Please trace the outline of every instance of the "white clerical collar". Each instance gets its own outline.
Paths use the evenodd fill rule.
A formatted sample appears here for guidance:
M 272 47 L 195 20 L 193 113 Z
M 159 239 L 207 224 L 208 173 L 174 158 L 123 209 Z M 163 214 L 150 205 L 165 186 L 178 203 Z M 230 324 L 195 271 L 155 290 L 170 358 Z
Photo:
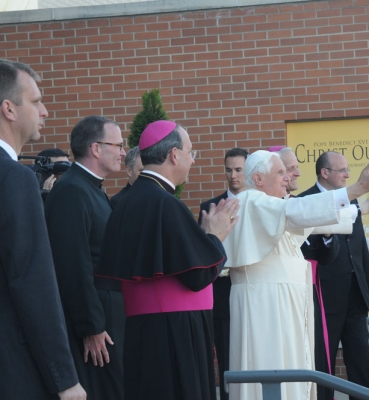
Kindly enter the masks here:
M 6 142 L 1 139 L 0 140 L 0 147 L 2 147 L 14 161 L 18 161 L 18 157 L 14 149 Z
M 93 176 L 101 180 L 103 180 L 105 179 L 97 175 L 90 170 L 86 167 L 80 163 L 79 162 L 75 162 L 76 166 L 77 165 L 89 173 Z
M 175 189 L 175 185 L 166 178 L 158 173 L 155 172 L 151 170 L 146 170 L 145 168 L 142 172 L 150 174 L 156 176 L 167 183 L 168 184 L 174 189 Z
M 316 184 L 320 191 L 323 192 L 327 191 L 327 189 L 325 189 L 317 180 Z

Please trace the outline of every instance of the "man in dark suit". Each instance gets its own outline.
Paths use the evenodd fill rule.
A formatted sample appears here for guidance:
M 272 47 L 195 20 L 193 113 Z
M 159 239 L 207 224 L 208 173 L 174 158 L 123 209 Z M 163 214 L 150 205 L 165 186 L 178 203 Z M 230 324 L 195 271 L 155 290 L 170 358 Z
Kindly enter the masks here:
M 69 340 L 77 372 L 90 400 L 112 399 L 123 400 L 123 363 L 124 309 L 120 283 L 112 281 L 111 286 L 97 287 L 94 282 L 94 270 L 97 264 L 106 223 L 112 210 L 109 200 L 101 187 L 104 178 L 110 173 L 120 171 L 122 158 L 125 154 L 120 128 L 116 122 L 100 116 L 88 116 L 77 123 L 71 133 L 71 147 L 75 161 L 56 183 L 48 196 L 45 206 L 45 212 L 59 288 L 67 325 Z
M 214 336 L 220 379 L 220 392 L 221 400 L 228 400 L 228 395 L 224 390 L 224 385 L 223 376 L 225 371 L 229 370 L 229 346 L 230 324 L 229 299 L 231 284 L 228 270 L 222 272 L 213 284 L 214 307 L 213 312 Z M 243 173 L 244 163 L 249 153 L 245 150 L 240 148 L 235 148 L 230 150 L 226 153 L 224 162 L 226 175 L 229 187 L 227 191 L 216 197 L 200 204 L 200 213 L 198 221 L 200 225 L 202 221 L 202 209 L 208 212 L 211 203 L 217 204 L 223 199 L 235 197 L 239 193 L 246 189 L 245 182 L 245 178 Z
M 69 347 L 61 304 L 56 282 L 51 252 L 44 218 L 42 201 L 36 177 L 29 169 L 17 162 L 17 156 L 25 143 L 39 139 L 41 129 L 48 114 L 41 100 L 41 95 L 36 82 L 41 79 L 28 65 L 4 60 L 0 60 L 0 249 L 0 310 L 1 330 L 0 365 L 1 373 L 0 388 L 1 398 L 5 400 L 22 399 L 38 400 L 67 399 L 82 400 L 86 398 L 84 390 L 79 384 Z
M 141 171 L 144 169 L 142 163 L 138 145 L 128 151 L 124 161 L 126 168 L 126 173 L 128 177 L 128 181 L 127 185 L 123 188 L 115 195 L 111 197 L 110 202 L 113 208 L 126 193 L 130 188 L 136 180 Z
M 368 249 L 361 219 L 361 206 L 364 215 L 367 211 L 367 200 L 359 206 L 356 200 L 350 202 L 357 207 L 352 207 L 356 212 L 352 235 L 337 235 L 340 244 L 338 256 L 333 262 L 326 264 L 319 264 L 318 269 L 328 330 L 331 367 L 334 374 L 337 350 L 340 340 L 342 344 L 344 361 L 347 369 L 348 380 L 369 388 L 369 355 L 368 334 L 366 323 L 369 306 L 369 258 Z M 348 163 L 344 156 L 339 153 L 329 151 L 322 154 L 316 163 L 317 184 L 301 194 L 303 196 L 344 187 L 349 176 Z M 332 400 L 334 394 L 330 391 L 323 397 L 327 400 Z M 351 396 L 349 400 L 355 400 Z

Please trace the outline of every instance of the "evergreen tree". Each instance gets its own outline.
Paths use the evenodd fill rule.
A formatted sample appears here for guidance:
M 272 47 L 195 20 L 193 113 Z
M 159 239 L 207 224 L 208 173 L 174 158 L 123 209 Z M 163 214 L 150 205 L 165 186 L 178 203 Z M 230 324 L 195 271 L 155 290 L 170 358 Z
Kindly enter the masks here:
M 151 123 L 158 120 L 170 120 L 164 108 L 160 94 L 160 89 L 153 89 L 152 91 L 146 92 L 142 96 L 142 109 L 134 118 L 133 122 L 130 126 L 130 134 L 127 139 L 129 147 L 132 148 L 138 146 L 141 135 L 146 126 Z M 183 185 L 177 185 L 174 195 L 178 198 L 180 198 L 180 195 L 183 189 Z
M 130 126 L 130 134 L 128 137 L 128 144 L 130 148 L 137 146 L 142 133 L 146 126 L 151 123 L 158 120 L 170 120 L 163 106 L 161 98 L 159 89 L 154 89 L 151 91 L 147 92 L 142 95 L 142 109 L 134 118 L 133 122 Z

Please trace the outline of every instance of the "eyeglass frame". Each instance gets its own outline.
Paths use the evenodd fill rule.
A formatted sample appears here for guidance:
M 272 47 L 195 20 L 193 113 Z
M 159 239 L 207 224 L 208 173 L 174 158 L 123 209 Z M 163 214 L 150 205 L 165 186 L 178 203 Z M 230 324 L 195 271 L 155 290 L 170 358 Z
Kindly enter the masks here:
M 116 147 L 119 147 L 121 152 L 122 150 L 124 145 L 123 142 L 118 144 L 107 142 L 98 141 L 95 143 L 109 145 Z
M 180 149 L 178 150 L 187 151 L 189 155 L 190 155 L 193 160 L 195 159 L 197 154 L 197 150 L 188 150 Z
M 197 150 L 192 150 L 188 151 L 188 152 L 193 160 L 195 160 L 197 154 Z
M 350 173 L 350 168 L 345 169 L 347 168 L 345 168 L 338 170 L 327 167 L 323 167 L 326 169 L 332 171 L 338 172 L 343 174 L 346 173 Z
M 198 152 L 197 150 L 187 150 L 180 148 L 175 147 L 171 149 L 168 154 L 175 148 L 182 151 L 187 151 L 190 156 L 194 161 Z

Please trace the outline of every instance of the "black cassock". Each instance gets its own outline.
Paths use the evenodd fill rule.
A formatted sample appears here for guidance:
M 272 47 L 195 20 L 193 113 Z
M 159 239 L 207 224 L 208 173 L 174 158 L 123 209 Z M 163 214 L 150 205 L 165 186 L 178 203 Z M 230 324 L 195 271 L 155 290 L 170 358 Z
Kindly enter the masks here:
M 124 321 L 124 308 L 121 292 L 112 290 L 98 290 L 94 284 L 94 273 L 99 255 L 105 226 L 111 211 L 111 206 L 105 194 L 101 189 L 102 180 L 98 179 L 76 164 L 73 164 L 54 186 L 47 199 L 45 206 L 46 218 L 60 292 L 67 324 L 69 341 L 78 374 L 82 385 L 86 390 L 89 400 L 123 400 L 123 359 Z M 84 349 L 83 338 L 87 336 L 99 334 L 106 330 L 114 342 L 114 346 L 107 344 L 110 358 L 110 363 L 101 368 L 93 365 L 90 358 L 87 364 L 83 360 Z
M 206 235 L 198 225 L 189 209 L 180 201 L 174 197 L 172 187 L 158 177 L 145 172 L 141 174 L 135 183 L 113 210 L 108 222 L 101 253 L 101 257 L 97 271 L 98 277 L 113 278 L 122 281 L 123 291 L 125 282 L 157 284 L 160 279 L 174 279 L 176 284 L 182 285 L 190 293 L 201 293 L 212 283 L 219 273 L 225 261 L 224 249 L 218 238 L 212 235 Z M 212 315 L 212 309 L 183 311 L 143 313 L 139 315 L 127 315 L 124 348 L 125 400 L 216 400 L 215 390 Z M 140 301 L 144 302 L 147 296 L 143 295 Z
M 114 208 L 116 205 L 124 196 L 131 187 L 132 185 L 128 183 L 127 184 L 124 188 L 123 188 L 115 195 L 110 198 L 110 202 L 112 207 Z

